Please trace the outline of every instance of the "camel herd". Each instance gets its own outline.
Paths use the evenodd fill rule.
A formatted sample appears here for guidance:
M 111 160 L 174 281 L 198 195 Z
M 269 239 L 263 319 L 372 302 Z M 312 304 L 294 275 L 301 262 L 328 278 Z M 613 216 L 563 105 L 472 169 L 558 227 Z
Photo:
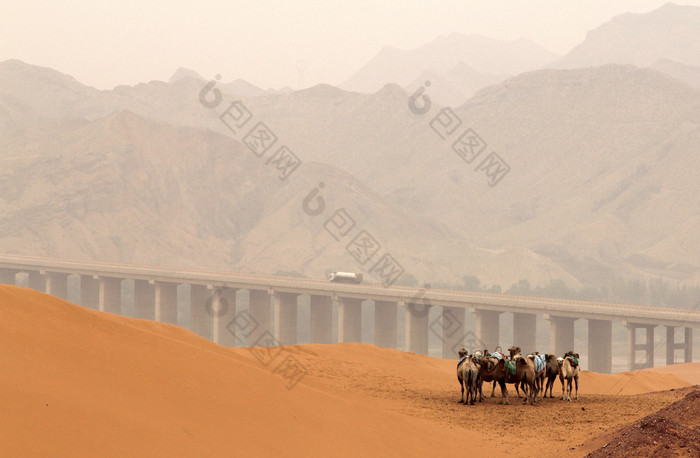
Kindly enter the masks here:
M 486 382 L 493 382 L 491 397 L 495 397 L 495 388 L 497 383 L 501 390 L 501 399 L 497 404 L 509 404 L 507 384 L 514 384 L 519 398 L 521 389 L 525 397 L 523 402 L 531 405 L 547 397 L 547 393 L 549 389 L 549 397 L 553 398 L 552 389 L 557 376 L 562 384 L 562 400 L 571 401 L 572 389 L 575 385 L 575 399 L 578 399 L 579 355 L 569 350 L 562 358 L 552 354 L 543 354 L 535 353 L 522 356 L 520 347 L 514 346 L 508 349 L 508 356 L 498 351 L 493 353 L 476 351 L 472 355 L 463 347 L 459 352 L 460 359 L 457 366 L 457 376 L 462 392 L 460 403 L 474 405 L 476 401 L 483 402 L 482 384 Z

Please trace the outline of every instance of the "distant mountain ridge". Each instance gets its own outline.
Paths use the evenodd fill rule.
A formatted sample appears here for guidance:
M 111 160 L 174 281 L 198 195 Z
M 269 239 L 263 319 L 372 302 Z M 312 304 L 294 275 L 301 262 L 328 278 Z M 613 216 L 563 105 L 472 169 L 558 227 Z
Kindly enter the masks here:
M 609 64 L 631 64 L 641 67 L 651 66 L 660 59 L 667 59 L 690 66 L 700 66 L 700 7 L 669 3 L 651 12 L 643 14 L 627 13 L 616 17 L 588 33 L 585 40 L 551 65 L 555 68 L 576 68 Z
M 442 36 L 423 46 L 410 50 L 401 50 L 389 47 L 385 47 L 371 60 L 347 80 L 340 84 L 340 88 L 363 93 L 373 93 L 388 83 L 394 83 L 405 88 L 409 86 L 426 71 L 447 74 L 462 66 L 467 66 L 478 75 L 511 75 L 538 68 L 554 60 L 558 56 L 526 40 L 510 41 L 496 40 L 478 35 L 467 35 L 453 33 L 447 36 Z M 477 81 L 483 76 L 479 76 L 473 80 Z

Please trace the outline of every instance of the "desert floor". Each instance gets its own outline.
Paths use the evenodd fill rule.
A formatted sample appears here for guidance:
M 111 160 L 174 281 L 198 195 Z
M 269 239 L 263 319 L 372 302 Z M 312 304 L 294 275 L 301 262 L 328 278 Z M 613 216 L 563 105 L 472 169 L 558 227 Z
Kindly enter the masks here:
M 485 402 L 472 406 L 458 405 L 459 389 L 455 373 L 456 362 L 362 344 L 304 345 L 268 349 L 224 348 L 176 326 L 93 311 L 22 287 L 0 285 L 0 455 L 7 456 L 420 456 L 456 453 L 478 456 L 538 457 L 559 455 L 582 456 L 602 447 L 603 456 L 623 456 L 635 453 L 665 456 L 696 456 L 694 437 L 700 433 L 700 386 L 700 362 L 619 374 L 580 373 L 579 399 L 568 403 L 557 398 L 562 388 L 557 380 L 554 392 L 557 397 L 531 406 L 523 405 L 510 386 L 510 405 L 498 405 L 489 386 L 484 385 Z

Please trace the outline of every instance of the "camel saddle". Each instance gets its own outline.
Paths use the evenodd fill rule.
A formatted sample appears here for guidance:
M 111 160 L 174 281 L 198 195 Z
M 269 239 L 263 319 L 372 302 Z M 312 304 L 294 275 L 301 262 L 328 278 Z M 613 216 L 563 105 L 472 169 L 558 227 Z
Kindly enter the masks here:
M 575 367 L 577 367 L 579 363 L 578 357 L 577 359 L 574 354 L 568 353 L 567 352 L 564 356 L 564 358 L 570 357 L 572 362 L 572 366 Z
M 506 370 L 512 375 L 515 375 L 516 373 L 516 362 L 514 361 L 506 360 L 505 363 Z
M 493 353 L 488 353 L 487 356 L 490 356 L 495 358 L 499 360 L 504 359 L 505 359 L 505 355 L 502 353 L 498 351 L 494 351 Z

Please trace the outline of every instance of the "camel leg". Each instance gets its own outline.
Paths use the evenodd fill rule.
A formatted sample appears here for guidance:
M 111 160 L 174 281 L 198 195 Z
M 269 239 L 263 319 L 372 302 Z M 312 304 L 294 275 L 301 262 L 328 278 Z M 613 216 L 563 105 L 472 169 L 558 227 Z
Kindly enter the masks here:
M 541 392 L 542 386 L 539 375 L 538 377 L 537 375 L 534 380 L 534 403 L 538 402 L 537 401 L 538 396 L 541 396 Z
M 560 375 L 560 380 L 562 387 L 562 394 L 560 399 L 563 400 L 565 399 L 565 392 L 566 390 L 564 378 Z
M 470 404 L 470 405 L 474 405 L 476 400 L 477 390 L 477 381 L 476 376 L 472 376 L 471 381 L 470 379 L 469 390 L 471 395 Z
M 509 405 L 508 394 L 507 386 L 505 382 L 506 381 L 501 381 L 499 380 L 498 382 L 501 389 L 501 402 L 498 403 L 501 404 Z
M 480 378 L 479 378 L 477 383 L 477 387 L 479 395 L 479 402 L 482 402 L 484 399 L 482 387 L 483 387 L 483 380 Z
M 458 403 L 463 403 L 464 395 L 464 387 L 463 382 L 461 379 L 459 380 L 461 391 L 461 397 Z
M 495 397 L 495 395 L 496 383 L 497 383 L 495 379 L 493 382 L 492 388 L 491 397 Z
M 555 397 L 553 395 L 553 387 L 555 380 L 555 378 L 548 378 L 547 383 L 549 391 L 549 397 L 551 398 Z M 547 390 L 547 386 L 545 389 L 545 398 L 546 396 Z
M 467 372 L 467 376 L 464 380 L 464 389 L 466 393 L 465 403 L 463 404 L 468 405 L 470 401 L 471 387 L 471 375 Z
M 578 374 L 574 377 L 576 393 L 575 394 L 575 398 L 576 400 L 580 399 L 578 397 Z

